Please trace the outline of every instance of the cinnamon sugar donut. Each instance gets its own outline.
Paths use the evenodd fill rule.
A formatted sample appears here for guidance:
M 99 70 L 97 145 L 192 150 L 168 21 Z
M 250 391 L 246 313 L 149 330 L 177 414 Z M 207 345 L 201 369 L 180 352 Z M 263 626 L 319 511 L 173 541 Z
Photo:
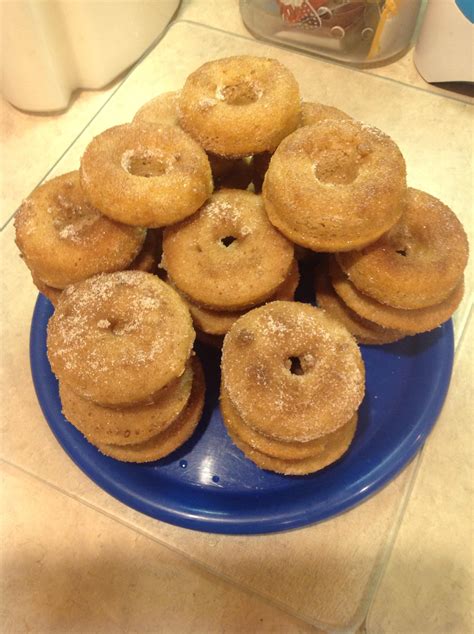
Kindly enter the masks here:
M 449 319 L 458 306 L 462 299 L 464 291 L 464 283 L 462 278 L 457 286 L 445 300 L 432 306 L 416 309 L 400 309 L 383 304 L 372 298 L 362 293 L 353 285 L 333 257 L 330 262 L 330 269 L 331 282 L 335 291 L 349 308 L 361 317 L 386 328 L 402 331 L 408 334 L 415 334 L 432 330 Z
M 395 342 L 405 337 L 405 333 L 398 330 L 390 329 L 385 328 L 359 316 L 346 305 L 334 290 L 331 284 L 326 267 L 322 267 L 316 271 L 316 299 L 318 306 L 340 322 L 356 339 L 359 344 L 374 345 L 381 345 Z
M 181 126 L 209 152 L 228 157 L 242 157 L 265 151 L 274 151 L 282 139 L 297 127 L 300 114 L 300 100 L 298 84 L 290 71 L 277 60 L 243 55 L 208 62 L 196 70 L 187 78 L 179 99 L 179 115 Z
M 225 338 L 222 357 L 222 374 L 223 388 L 245 423 L 260 433 L 284 441 L 309 441 L 334 431 L 349 421 L 360 404 L 364 394 L 364 365 L 356 342 L 346 329 L 319 309 L 297 302 L 278 302 L 271 303 L 248 312 L 235 323 Z
M 40 280 L 44 285 L 59 289 L 102 272 L 111 272 L 127 268 L 142 247 L 146 234 L 145 230 L 120 224 L 104 216 L 87 202 L 79 183 L 78 172 L 71 172 L 52 179 L 38 187 L 23 203 L 15 217 L 16 243 L 35 279 Z
M 75 427 L 93 444 L 101 443 L 123 445 L 140 443 L 145 441 L 169 427 L 186 406 L 190 396 L 194 373 L 193 368 L 194 360 L 187 364 L 184 374 L 160 390 L 154 398 L 153 403 L 131 406 L 122 409 L 104 407 L 80 397 L 63 382 L 59 383 L 59 390 L 63 413 L 66 419 Z
M 143 442 L 136 444 L 123 445 L 105 444 L 98 444 L 98 449 L 104 454 L 121 461 L 138 463 L 149 462 L 162 458 L 170 454 L 187 441 L 192 435 L 200 420 L 204 404 L 205 389 L 204 376 L 201 365 L 197 363 L 190 397 L 185 407 L 172 424 L 163 431 Z
M 288 276 L 293 260 L 293 245 L 271 226 L 265 213 L 261 197 L 247 191 L 224 189 L 214 193 L 210 201 L 191 218 L 164 231 L 163 242 L 164 266 L 172 283 L 195 303 L 212 309 L 230 311 L 243 309 L 262 302 L 275 292 Z
M 341 267 L 358 290 L 385 304 L 402 309 L 418 309 L 440 303 L 458 286 L 468 260 L 468 240 L 462 225 L 451 209 L 429 194 L 409 187 L 406 210 L 399 222 L 376 242 L 359 251 L 353 251 L 336 256 Z
M 63 293 L 48 326 L 47 340 L 48 356 L 53 372 L 81 397 L 107 407 L 120 407 L 153 401 L 158 392 L 171 381 L 183 374 L 195 337 L 189 312 L 177 293 L 157 277 L 140 271 L 125 271 L 97 276 L 76 285 L 69 286 Z
M 296 243 L 316 251 L 345 251 L 364 246 L 375 240 L 396 223 L 405 207 L 406 191 L 406 173 L 404 160 L 396 144 L 380 130 L 353 120 L 324 120 L 317 124 L 300 128 L 282 141 L 273 156 L 263 185 L 263 197 L 270 220 L 281 232 Z
M 161 125 L 172 126 L 179 126 L 178 109 L 179 91 L 174 91 L 161 94 L 147 102 L 137 111 L 133 119 L 133 123 L 139 123 L 143 122 Z
M 335 431 L 314 440 L 305 442 L 287 442 L 273 439 L 258 432 L 247 425 L 239 415 L 225 391 L 221 389 L 220 402 L 220 408 L 227 428 L 232 432 L 233 436 L 237 435 L 242 441 L 257 451 L 274 458 L 291 461 L 317 457 L 323 454 L 329 444 L 337 443 L 337 439 L 346 434 L 346 424 Z M 358 415 L 354 414 L 349 424 L 356 423 Z
M 87 198 L 106 215 L 125 224 L 152 227 L 160 227 L 177 222 L 194 213 L 209 197 L 213 188 L 209 162 L 204 151 L 192 138 L 176 126 L 160 126 L 142 121 L 138 123 L 115 126 L 96 136 L 88 146 L 81 160 L 80 175 L 82 187 Z
M 213 335 L 223 335 L 227 333 L 235 321 L 244 314 L 242 311 L 217 311 L 201 307 L 183 296 L 183 298 L 189 308 L 195 327 L 205 333 Z M 299 272 L 297 263 L 294 260 L 287 278 L 268 301 L 281 300 L 291 301 L 294 297 L 295 292 L 299 282 Z

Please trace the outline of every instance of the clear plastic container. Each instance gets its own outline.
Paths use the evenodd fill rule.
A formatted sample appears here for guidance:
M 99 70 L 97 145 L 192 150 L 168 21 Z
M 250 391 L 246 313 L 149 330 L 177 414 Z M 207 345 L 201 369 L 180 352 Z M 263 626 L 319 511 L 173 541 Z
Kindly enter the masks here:
M 240 0 L 240 9 L 243 20 L 248 29 L 257 37 L 312 52 L 340 61 L 363 66 L 383 62 L 401 53 L 409 47 L 422 0 Z

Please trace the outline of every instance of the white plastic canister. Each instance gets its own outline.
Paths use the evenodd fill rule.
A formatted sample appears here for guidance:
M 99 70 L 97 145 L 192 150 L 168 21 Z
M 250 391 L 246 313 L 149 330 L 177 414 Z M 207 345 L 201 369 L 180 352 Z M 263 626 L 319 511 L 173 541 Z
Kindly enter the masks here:
M 18 0 L 10 2 L 1 1 L 2 21 L 2 83 L 1 88 L 3 96 L 12 104 L 22 109 L 33 111 L 54 111 L 66 108 L 72 92 L 77 88 L 97 89 L 104 86 L 135 61 L 159 36 L 169 22 L 179 5 L 179 0 L 133 0 L 119 1 L 67 0 Z

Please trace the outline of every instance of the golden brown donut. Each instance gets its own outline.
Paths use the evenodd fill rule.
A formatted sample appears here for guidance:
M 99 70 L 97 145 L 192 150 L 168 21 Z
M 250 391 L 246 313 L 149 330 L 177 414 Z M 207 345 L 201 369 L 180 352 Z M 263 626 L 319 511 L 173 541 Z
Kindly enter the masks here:
M 330 263 L 330 270 L 331 282 L 335 291 L 349 308 L 363 318 L 387 328 L 403 331 L 407 334 L 415 334 L 432 330 L 449 319 L 456 309 L 461 301 L 464 293 L 463 279 L 447 298 L 438 304 L 429 307 L 408 310 L 395 308 L 381 303 L 362 293 L 349 281 L 346 275 L 341 269 L 333 257 Z
M 182 375 L 191 352 L 195 335 L 189 311 L 175 290 L 155 276 L 141 271 L 125 271 L 116 273 L 99 275 L 64 290 L 48 325 L 47 340 L 48 356 L 53 372 L 81 397 L 107 407 L 121 407 L 139 403 L 152 402 L 159 391 L 172 380 Z
M 404 209 L 406 196 L 406 173 L 404 160 L 398 148 L 392 140 L 378 129 L 353 120 L 324 120 L 317 124 L 300 128 L 282 141 L 273 156 L 266 174 L 263 190 L 264 203 L 271 222 L 286 236 L 298 244 L 320 252 L 346 251 L 364 246 L 374 241 L 395 224 Z
M 84 435 L 91 443 L 96 445 L 102 443 L 120 445 L 136 444 L 144 442 L 169 427 L 184 409 L 190 397 L 194 371 L 195 361 L 189 363 L 183 375 L 166 386 L 156 395 L 153 403 L 118 409 L 106 408 L 84 399 L 77 395 L 74 391 L 61 381 L 59 387 L 62 411 L 66 419 Z
M 275 292 L 288 276 L 293 260 L 293 245 L 271 226 L 265 213 L 261 197 L 247 191 L 222 189 L 214 193 L 210 201 L 199 210 L 192 218 L 166 229 L 163 236 L 163 264 L 172 283 L 195 303 L 219 310 L 240 310 L 262 302 Z
M 275 150 L 281 140 L 297 127 L 300 114 L 300 100 L 298 84 L 290 71 L 277 60 L 243 55 L 216 60 L 206 63 L 191 74 L 186 81 L 179 98 L 179 115 L 181 126 L 209 152 L 222 156 L 238 158 L 262 152 Z
M 190 136 L 176 126 L 161 126 L 143 121 L 138 123 L 115 126 L 96 136 L 88 146 L 81 160 L 80 175 L 82 187 L 87 198 L 106 215 L 125 224 L 152 227 L 160 227 L 177 222 L 193 214 L 209 197 L 213 188 L 210 166 L 205 152 Z
M 162 234 L 161 230 L 148 228 L 145 241 L 142 248 L 128 268 L 132 270 L 138 270 L 151 273 L 156 273 L 162 256 Z
M 350 419 L 361 403 L 364 393 L 364 365 L 356 342 L 346 329 L 323 311 L 303 303 L 277 301 L 250 311 L 240 318 L 225 337 L 221 364 L 223 387 L 245 423 L 260 433 L 284 441 L 310 441 L 336 430 Z
M 106 217 L 88 203 L 80 187 L 78 172 L 71 172 L 49 180 L 41 185 L 24 201 L 15 217 L 16 242 L 25 262 L 32 272 L 33 276 L 47 286 L 63 290 L 68 284 L 80 281 L 98 273 L 115 271 L 127 268 L 142 247 L 145 237 L 145 229 L 125 226 Z
M 346 305 L 334 290 L 330 281 L 326 267 L 324 266 L 316 269 L 315 281 L 316 291 L 316 300 L 319 307 L 320 307 L 341 323 L 356 339 L 359 344 L 374 345 L 380 345 L 395 342 L 405 337 L 405 333 L 397 330 L 387 329 L 359 316 Z
M 161 94 L 147 102 L 137 111 L 133 119 L 134 124 L 144 122 L 161 125 L 172 126 L 179 126 L 178 109 L 179 91 L 174 91 Z
M 357 417 L 356 415 L 348 422 L 331 435 L 332 438 L 328 441 L 323 451 L 312 457 L 290 460 L 273 457 L 254 448 L 243 440 L 232 425 L 230 418 L 226 412 L 226 428 L 234 444 L 244 453 L 246 457 L 254 462 L 258 467 L 285 475 L 304 475 L 318 471 L 338 460 L 348 449 L 356 432 Z
M 205 333 L 213 335 L 225 335 L 238 318 L 245 312 L 241 311 L 217 311 L 201 307 L 183 296 L 183 298 L 189 308 L 195 327 Z M 299 272 L 297 263 L 294 261 L 287 278 L 268 301 L 281 300 L 290 301 L 294 299 L 294 294 L 299 282 Z
M 312 441 L 302 442 L 285 442 L 263 435 L 247 425 L 239 415 L 225 391 L 221 389 L 220 402 L 220 408 L 226 426 L 245 443 L 257 451 L 274 458 L 290 461 L 316 457 L 324 453 L 329 444 L 338 444 L 338 439 L 346 436 L 346 424 L 334 432 L 325 435 Z M 352 422 L 356 423 L 358 415 L 354 414 Z
M 187 441 L 192 435 L 200 420 L 204 404 L 205 389 L 204 374 L 199 363 L 196 368 L 191 394 L 186 406 L 174 422 L 162 432 L 142 443 L 123 446 L 111 444 L 99 444 L 98 448 L 104 454 L 121 461 L 138 463 L 149 462 L 162 458 L 170 454 Z
M 466 234 L 461 223 L 448 206 L 424 192 L 409 187 L 406 209 L 400 221 L 376 242 L 359 251 L 351 251 L 337 256 L 339 264 L 354 285 L 362 292 L 381 302 L 397 308 L 408 309 L 418 309 L 440 303 L 458 286 L 467 263 L 469 247 Z

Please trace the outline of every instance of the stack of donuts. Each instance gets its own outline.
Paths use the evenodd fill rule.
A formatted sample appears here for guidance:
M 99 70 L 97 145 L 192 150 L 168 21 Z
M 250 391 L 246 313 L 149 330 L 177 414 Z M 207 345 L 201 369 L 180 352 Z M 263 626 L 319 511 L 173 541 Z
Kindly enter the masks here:
M 303 303 L 275 301 L 247 313 L 234 324 L 224 341 L 222 360 L 221 408 L 224 422 L 233 441 L 258 466 L 287 475 L 303 475 L 320 469 L 335 461 L 346 451 L 352 440 L 356 429 L 358 408 L 364 395 L 364 367 L 358 346 L 347 330 L 325 312 Z
M 100 451 L 121 460 L 144 461 L 164 456 L 189 437 L 200 415 L 204 388 L 199 362 L 190 354 L 194 336 L 223 350 L 221 405 L 224 421 L 234 442 L 259 466 L 285 474 L 308 473 L 329 464 L 345 452 L 355 432 L 358 408 L 364 392 L 364 369 L 356 343 L 382 344 L 437 327 L 451 316 L 461 299 L 468 248 L 466 236 L 453 212 L 428 194 L 407 188 L 405 160 L 395 142 L 383 132 L 333 107 L 301 101 L 299 87 L 291 72 L 275 59 L 239 56 L 208 62 L 189 75 L 180 91 L 159 95 L 141 107 L 130 122 L 107 129 L 93 139 L 81 159 L 79 170 L 44 183 L 23 204 L 16 217 L 16 242 L 37 286 L 57 306 L 48 331 L 48 355 L 58 378 L 64 414 Z M 318 309 L 293 301 L 299 278 L 298 258 L 312 261 L 312 253 L 319 253 L 314 273 Z
M 103 453 L 123 461 L 144 462 L 158 459 L 172 452 L 191 436 L 201 416 L 204 399 L 204 381 L 202 369 L 196 356 L 190 357 L 195 335 L 189 314 L 176 292 L 156 276 L 140 271 L 125 271 L 99 275 L 69 286 L 64 292 L 48 325 L 47 345 L 50 364 L 59 381 L 59 392 L 65 416 L 83 435 Z

